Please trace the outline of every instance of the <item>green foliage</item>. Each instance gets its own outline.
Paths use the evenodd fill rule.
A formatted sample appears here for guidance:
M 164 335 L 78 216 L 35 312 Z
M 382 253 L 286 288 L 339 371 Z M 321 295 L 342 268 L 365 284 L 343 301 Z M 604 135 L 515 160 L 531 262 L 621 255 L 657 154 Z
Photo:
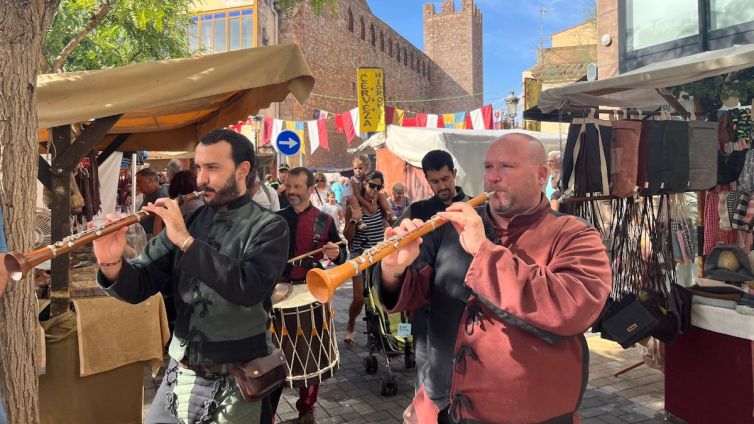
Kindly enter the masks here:
M 191 0 L 116 0 L 107 16 L 81 42 L 71 53 L 64 65 L 64 71 L 91 70 L 121 66 L 132 63 L 169 58 L 184 57 L 189 55 L 186 30 L 188 23 L 188 6 Z M 100 7 L 102 0 L 62 0 L 50 29 L 46 35 L 44 46 L 44 55 L 51 64 L 72 38 L 82 31 L 91 17 Z
M 749 68 L 744 70 L 732 73 L 725 76 L 716 76 L 670 88 L 672 92 L 677 98 L 683 92 L 687 93 L 700 101 L 706 111 L 717 110 L 721 104 L 721 100 L 730 97 L 736 97 L 740 100 L 742 104 L 750 104 L 754 95 L 754 68 Z
M 308 0 L 311 7 L 315 14 L 321 15 L 325 7 L 329 7 L 333 12 L 337 3 L 337 0 Z M 277 0 L 277 4 L 279 8 L 287 14 L 290 15 L 295 7 L 306 0 Z

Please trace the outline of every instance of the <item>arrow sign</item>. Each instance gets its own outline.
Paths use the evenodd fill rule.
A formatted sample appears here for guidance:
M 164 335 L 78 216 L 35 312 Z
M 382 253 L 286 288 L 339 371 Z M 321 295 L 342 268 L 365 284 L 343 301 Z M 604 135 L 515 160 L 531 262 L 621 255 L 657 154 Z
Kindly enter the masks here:
M 294 155 L 298 153 L 301 147 L 301 141 L 299 137 L 294 131 L 287 130 L 280 133 L 275 141 L 279 151 L 283 154 L 289 156 Z

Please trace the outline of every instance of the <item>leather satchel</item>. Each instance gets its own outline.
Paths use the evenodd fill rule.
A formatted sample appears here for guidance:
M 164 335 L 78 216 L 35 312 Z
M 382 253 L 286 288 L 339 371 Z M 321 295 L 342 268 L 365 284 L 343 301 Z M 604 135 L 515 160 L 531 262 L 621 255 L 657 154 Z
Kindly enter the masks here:
M 659 324 L 659 320 L 649 305 L 632 294 L 627 294 L 618 302 L 612 305 L 611 309 L 607 313 L 601 325 L 602 330 L 608 334 L 610 339 L 616 341 L 625 349 L 631 346 L 637 342 L 649 336 Z
M 234 367 L 231 372 L 237 383 L 239 390 L 245 401 L 252 402 L 260 400 L 281 386 L 286 377 L 287 373 L 285 358 L 282 351 L 278 349 L 274 349 L 270 355 L 264 356 Z

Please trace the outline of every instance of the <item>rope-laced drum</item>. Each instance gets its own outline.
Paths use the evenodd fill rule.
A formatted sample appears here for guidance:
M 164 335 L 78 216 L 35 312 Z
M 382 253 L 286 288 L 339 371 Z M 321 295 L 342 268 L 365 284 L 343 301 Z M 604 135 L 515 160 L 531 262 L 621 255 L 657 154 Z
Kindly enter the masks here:
M 293 285 L 293 291 L 287 299 L 274 305 L 271 332 L 274 343 L 284 352 L 288 369 L 288 375 L 285 382 L 288 387 L 300 387 L 318 384 L 334 375 L 339 363 L 339 355 L 334 325 L 334 312 L 329 303 L 323 304 L 315 300 L 309 291 L 306 285 Z

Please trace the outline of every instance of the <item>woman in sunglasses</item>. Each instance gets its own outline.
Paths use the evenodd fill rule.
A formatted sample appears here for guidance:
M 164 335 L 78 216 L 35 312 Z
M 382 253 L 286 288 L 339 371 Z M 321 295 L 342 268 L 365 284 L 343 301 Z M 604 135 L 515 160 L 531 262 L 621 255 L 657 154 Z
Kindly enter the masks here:
M 328 194 L 331 190 L 328 185 L 325 175 L 321 172 L 317 172 L 315 175 L 315 189 L 310 198 L 312 205 L 321 210 L 322 210 L 322 206 L 326 204 L 327 200 Z
M 378 171 L 372 171 L 366 178 L 361 188 L 361 194 L 364 199 L 375 207 L 376 213 L 369 214 L 368 209 L 362 206 L 356 207 L 349 205 L 346 209 L 344 236 L 349 241 L 350 259 L 356 258 L 365 251 L 384 240 L 384 229 L 388 226 L 387 218 L 391 215 L 391 211 L 385 211 L 379 204 L 378 199 L 381 191 L 384 187 L 384 178 L 382 173 Z M 353 284 L 353 300 L 349 309 L 349 317 L 344 341 L 348 344 L 352 344 L 354 340 L 354 332 L 355 322 L 363 307 L 364 275 L 367 271 L 352 278 Z M 356 225 L 360 220 L 365 224 L 365 228 L 361 229 Z

